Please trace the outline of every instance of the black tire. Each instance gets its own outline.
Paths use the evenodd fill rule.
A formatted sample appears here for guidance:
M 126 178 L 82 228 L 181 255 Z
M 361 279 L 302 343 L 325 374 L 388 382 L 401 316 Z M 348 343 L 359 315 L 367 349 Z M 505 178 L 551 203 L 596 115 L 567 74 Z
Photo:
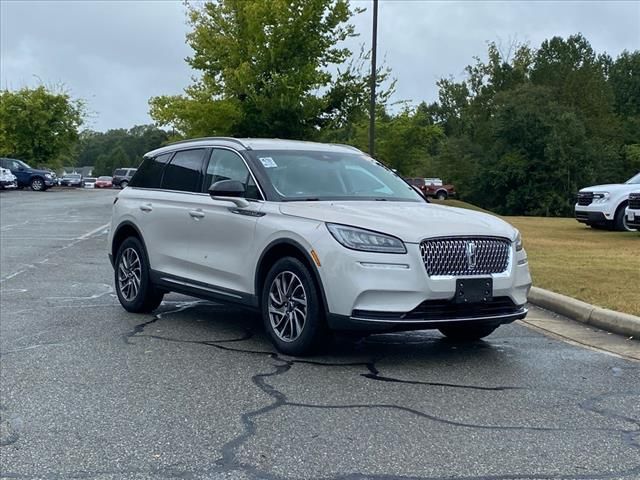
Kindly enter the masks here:
M 32 191 L 45 191 L 46 189 L 44 182 L 44 181 L 45 180 L 40 177 L 33 177 L 30 182 L 30 187 Z
M 301 356 L 316 352 L 328 338 L 324 308 L 320 294 L 310 271 L 301 261 L 293 257 L 284 257 L 276 262 L 269 271 L 262 287 L 261 304 L 261 310 L 265 329 L 275 347 L 281 352 L 288 355 Z M 277 324 L 273 326 L 269 309 L 270 305 L 278 304 L 271 297 L 272 288 L 277 289 L 275 282 L 277 278 L 284 278 L 286 282 L 286 274 L 293 274 L 301 284 L 302 290 L 295 287 L 281 307 L 282 312 L 274 313 L 274 322 L 277 322 L 278 315 L 282 315 L 279 320 L 284 323 L 283 331 L 278 333 Z M 303 293 L 306 304 L 306 315 L 296 337 L 287 340 L 281 338 L 286 335 L 287 324 L 291 325 L 289 332 L 292 338 L 295 331 L 293 316 L 297 315 L 299 311 L 295 302 L 296 294 L 299 298 Z M 296 284 L 296 280 L 292 279 L 289 285 Z M 288 310 L 292 303 L 294 304 L 293 311 Z M 298 320 L 299 316 L 295 316 L 296 325 L 299 325 Z
M 437 191 L 436 198 L 439 200 L 445 200 L 449 197 L 448 196 L 447 192 L 443 191 L 439 191 L 438 193 Z
M 623 202 L 618 208 L 616 212 L 613 224 L 613 229 L 617 231 L 634 231 L 636 230 L 628 226 L 626 220 L 625 211 L 627 204 L 626 202 Z
M 457 342 L 470 342 L 478 340 L 487 336 L 494 332 L 497 328 L 497 326 L 491 325 L 462 325 L 456 326 L 443 327 L 438 330 L 450 340 Z
M 127 311 L 135 313 L 148 313 L 156 309 L 162 301 L 164 293 L 156 288 L 150 281 L 148 257 L 142 244 L 138 238 L 134 237 L 128 237 L 121 244 L 116 255 L 114 273 L 114 281 L 116 293 L 121 304 Z M 129 254 L 128 250 L 133 250 L 137 256 L 140 266 L 139 274 L 140 278 L 139 285 L 135 295 L 126 295 L 128 291 L 119 277 L 122 273 L 120 267 L 123 260 L 123 255 Z
M 127 187 L 128 185 L 128 181 L 122 181 L 120 184 L 120 188 L 123 189 Z

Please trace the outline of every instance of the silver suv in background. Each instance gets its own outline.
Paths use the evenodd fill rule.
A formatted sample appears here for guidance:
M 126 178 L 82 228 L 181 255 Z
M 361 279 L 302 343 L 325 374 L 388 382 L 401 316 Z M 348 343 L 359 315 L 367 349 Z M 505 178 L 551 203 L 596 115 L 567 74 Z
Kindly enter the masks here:
M 129 184 L 133 176 L 137 170 L 136 168 L 120 168 L 115 170 L 114 170 L 112 178 L 112 186 L 117 187 L 122 189 L 126 188 Z
M 107 249 L 114 268 L 115 291 L 122 306 L 130 312 L 149 312 L 159 306 L 165 293 L 172 291 L 212 300 L 236 303 L 261 312 L 269 336 L 279 350 L 292 355 L 306 354 L 321 344 L 330 330 L 374 332 L 435 328 L 450 338 L 461 341 L 475 340 L 491 334 L 498 326 L 525 317 L 527 296 L 531 283 L 526 254 L 518 231 L 503 220 L 489 214 L 431 204 L 388 168 L 354 147 L 295 141 L 255 139 L 207 138 L 173 144 L 148 153 L 127 189 L 119 193 L 114 204 Z

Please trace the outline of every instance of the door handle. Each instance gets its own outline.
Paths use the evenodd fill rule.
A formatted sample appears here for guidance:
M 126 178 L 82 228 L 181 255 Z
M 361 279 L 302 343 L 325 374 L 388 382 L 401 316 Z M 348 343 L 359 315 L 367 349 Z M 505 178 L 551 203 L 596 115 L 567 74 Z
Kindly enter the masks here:
M 190 210 L 189 213 L 190 216 L 195 219 L 200 219 L 205 217 L 205 216 L 204 212 L 200 209 L 196 209 L 198 210 Z
M 151 212 L 152 210 L 152 205 L 149 203 L 145 204 L 143 204 L 139 206 L 140 210 L 144 212 Z

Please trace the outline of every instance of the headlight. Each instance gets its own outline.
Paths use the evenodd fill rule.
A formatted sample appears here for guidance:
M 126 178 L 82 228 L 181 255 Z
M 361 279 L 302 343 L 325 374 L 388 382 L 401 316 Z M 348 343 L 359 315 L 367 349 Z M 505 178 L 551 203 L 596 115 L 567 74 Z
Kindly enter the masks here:
M 335 224 L 327 223 L 327 228 L 335 239 L 341 244 L 347 248 L 360 251 L 383 253 L 398 253 L 402 254 L 406 253 L 406 248 L 402 241 L 395 237 L 359 228 Z
M 523 250 L 523 244 L 520 232 L 518 231 L 515 239 L 514 242 L 516 249 L 516 251 L 520 251 Z
M 610 192 L 594 192 L 594 203 L 604 203 L 609 200 L 610 196 Z
M 47 173 L 46 172 L 44 176 L 49 179 L 53 178 L 52 177 L 51 174 Z

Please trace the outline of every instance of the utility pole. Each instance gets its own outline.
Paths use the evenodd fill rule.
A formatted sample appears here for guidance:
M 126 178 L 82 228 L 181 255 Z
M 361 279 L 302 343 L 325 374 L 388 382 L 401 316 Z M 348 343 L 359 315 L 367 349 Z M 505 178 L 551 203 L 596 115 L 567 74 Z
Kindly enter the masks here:
M 371 92 L 370 103 L 370 113 L 369 142 L 369 152 L 370 156 L 374 157 L 375 137 L 375 117 L 376 95 L 376 73 L 377 67 L 376 62 L 377 40 L 377 28 L 378 6 L 378 0 L 373 0 L 373 17 L 372 38 L 371 61 L 370 94 Z

